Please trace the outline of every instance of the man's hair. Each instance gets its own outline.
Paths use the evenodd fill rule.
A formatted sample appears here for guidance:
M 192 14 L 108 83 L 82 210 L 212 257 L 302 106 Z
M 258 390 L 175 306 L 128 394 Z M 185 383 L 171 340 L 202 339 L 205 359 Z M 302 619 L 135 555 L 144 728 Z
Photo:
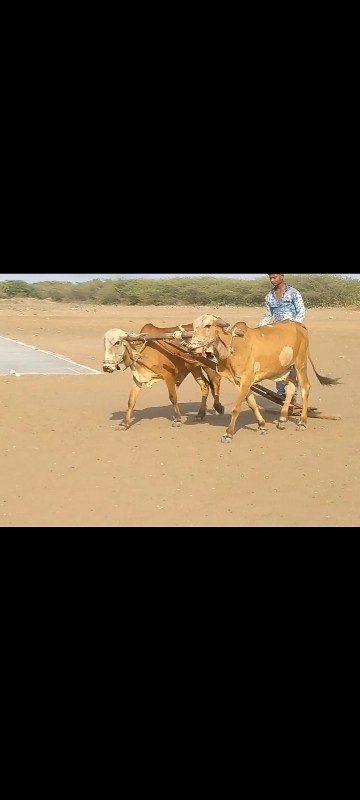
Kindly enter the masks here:
M 267 273 L 268 275 L 269 276 L 273 274 L 285 275 L 283 274 L 285 273 L 275 273 L 271 272 L 273 273 Z

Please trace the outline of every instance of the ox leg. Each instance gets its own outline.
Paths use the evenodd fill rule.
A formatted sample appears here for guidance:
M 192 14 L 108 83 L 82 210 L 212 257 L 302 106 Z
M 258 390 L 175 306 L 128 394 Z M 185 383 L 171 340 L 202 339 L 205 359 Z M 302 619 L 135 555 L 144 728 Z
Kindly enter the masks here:
M 285 400 L 281 409 L 280 417 L 276 427 L 280 430 L 284 430 L 288 419 L 289 408 L 295 391 L 296 385 L 294 382 L 289 379 L 286 386 Z
M 213 377 L 209 375 L 210 385 L 211 392 L 214 400 L 213 406 L 217 413 L 221 415 L 224 413 L 224 406 L 221 404 L 219 396 L 220 390 L 221 376 L 215 372 Z
M 172 403 L 174 411 L 174 420 L 171 427 L 182 427 L 182 422 L 180 410 L 178 404 L 175 382 L 174 376 L 167 376 L 166 380 L 169 396 L 170 402 Z
M 258 431 L 261 433 L 265 433 L 267 432 L 266 428 L 266 424 L 264 419 L 261 414 L 260 410 L 257 404 L 254 394 L 250 393 L 247 397 L 246 400 L 249 407 L 253 412 L 257 420 L 258 424 Z
M 197 368 L 192 371 L 194 378 L 199 385 L 202 393 L 202 402 L 198 413 L 196 416 L 196 420 L 204 420 L 206 413 L 206 407 L 209 390 L 207 383 L 207 379 L 214 401 L 213 407 L 219 415 L 224 413 L 224 407 L 221 403 L 219 397 L 220 386 L 221 380 L 221 376 L 216 373 L 216 371 L 210 368 Z M 203 371 L 207 377 L 204 383 Z
M 124 431 L 128 429 L 130 425 L 132 413 L 134 409 L 141 387 L 134 382 L 133 381 L 133 385 L 129 395 L 127 411 L 124 418 L 120 423 L 120 430 Z
M 234 435 L 236 422 L 240 412 L 243 401 L 247 398 L 251 384 L 247 383 L 240 383 L 239 393 L 234 407 L 232 413 L 230 423 L 225 433 L 221 439 L 221 443 L 230 443 Z
M 209 385 L 203 375 L 200 367 L 192 370 L 192 374 L 196 382 L 200 388 L 202 397 L 201 404 L 198 412 L 195 418 L 198 421 L 203 421 L 206 415 L 206 407 L 209 391 Z

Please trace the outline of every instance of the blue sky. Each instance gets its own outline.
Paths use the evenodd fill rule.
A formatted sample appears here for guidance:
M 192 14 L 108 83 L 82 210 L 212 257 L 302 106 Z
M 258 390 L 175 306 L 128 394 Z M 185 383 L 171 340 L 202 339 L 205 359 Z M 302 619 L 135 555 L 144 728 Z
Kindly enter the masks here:
M 265 277 L 265 273 L 253 274 L 244 274 L 238 273 L 234 274 L 214 273 L 207 273 L 198 274 L 192 273 L 156 274 L 131 274 L 127 273 L 105 274 L 52 274 L 48 273 L 36 274 L 6 273 L 0 275 L 0 281 L 16 279 L 26 281 L 30 283 L 48 280 L 61 281 L 79 282 L 92 280 L 96 278 L 104 279 L 113 278 L 151 278 L 155 279 L 159 278 L 186 277 L 204 277 L 209 276 L 213 277 L 234 278 L 248 279 L 261 277 Z M 360 279 L 360 274 L 340 274 L 338 275 Z

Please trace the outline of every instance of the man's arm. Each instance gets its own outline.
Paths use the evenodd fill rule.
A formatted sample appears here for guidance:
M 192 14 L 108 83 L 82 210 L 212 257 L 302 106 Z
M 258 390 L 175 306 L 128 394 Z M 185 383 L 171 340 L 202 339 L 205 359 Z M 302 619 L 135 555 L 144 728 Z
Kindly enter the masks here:
M 271 323 L 273 317 L 272 313 L 267 297 L 265 299 L 265 314 L 258 326 L 259 327 L 266 325 L 270 323 Z
M 294 296 L 293 300 L 296 313 L 296 316 L 294 317 L 294 321 L 303 322 L 305 318 L 305 308 L 302 296 L 300 292 L 296 290 Z

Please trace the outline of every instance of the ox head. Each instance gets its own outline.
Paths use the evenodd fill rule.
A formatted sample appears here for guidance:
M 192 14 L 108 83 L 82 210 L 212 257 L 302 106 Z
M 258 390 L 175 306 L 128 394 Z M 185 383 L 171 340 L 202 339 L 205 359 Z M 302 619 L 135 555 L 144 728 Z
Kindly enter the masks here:
M 219 317 L 209 314 L 201 316 L 194 320 L 193 327 L 194 331 L 191 339 L 187 346 L 190 352 L 194 354 L 200 354 L 204 355 L 208 358 L 214 358 L 215 355 L 214 346 L 220 332 L 224 331 L 227 332 L 231 330 L 230 325 Z
M 129 353 L 130 347 L 128 341 L 129 335 L 121 329 L 116 328 L 112 328 L 105 333 L 104 340 L 104 354 L 103 371 L 110 373 L 120 369 L 120 365 L 130 366 L 129 360 L 130 356 Z

